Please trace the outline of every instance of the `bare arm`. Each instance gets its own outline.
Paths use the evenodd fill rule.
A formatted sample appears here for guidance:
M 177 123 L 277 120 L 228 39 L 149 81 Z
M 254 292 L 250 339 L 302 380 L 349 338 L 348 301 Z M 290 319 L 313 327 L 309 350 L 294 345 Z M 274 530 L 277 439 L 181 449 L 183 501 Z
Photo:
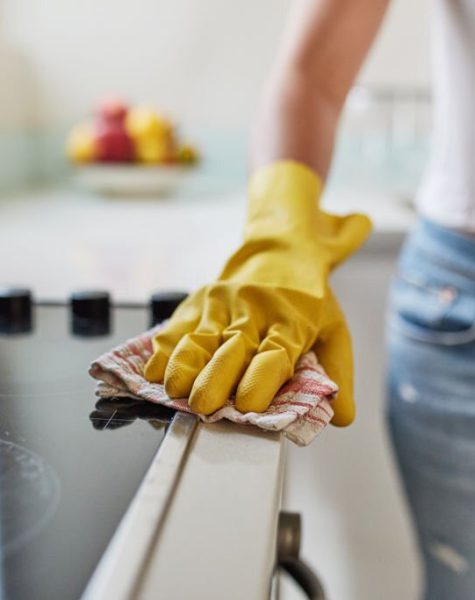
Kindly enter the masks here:
M 304 163 L 316 171 L 321 177 L 325 178 L 330 165 L 338 120 L 346 97 L 379 29 L 389 0 L 295 0 L 290 21 L 286 31 L 282 51 L 277 60 L 267 86 L 258 112 L 251 154 L 251 167 L 254 169 L 280 159 L 291 159 Z

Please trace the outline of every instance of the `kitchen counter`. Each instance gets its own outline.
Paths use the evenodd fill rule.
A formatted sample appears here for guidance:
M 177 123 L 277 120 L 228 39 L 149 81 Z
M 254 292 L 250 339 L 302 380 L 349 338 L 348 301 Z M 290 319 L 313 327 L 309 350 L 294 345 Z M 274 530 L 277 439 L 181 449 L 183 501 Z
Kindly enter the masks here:
M 409 532 L 397 505 L 397 488 L 388 460 L 380 423 L 382 397 L 383 323 L 384 299 L 397 248 L 415 218 L 409 207 L 381 194 L 361 195 L 335 190 L 325 195 L 325 205 L 335 212 L 361 211 L 371 214 L 376 230 L 367 246 L 335 275 L 335 288 L 353 331 L 357 363 L 356 376 L 359 416 L 355 426 L 336 435 L 332 429 L 306 450 L 289 448 L 286 507 L 301 510 L 305 517 L 303 553 L 323 576 L 332 597 L 349 597 L 349 589 L 358 589 L 354 599 L 376 597 L 388 592 L 387 581 L 391 577 L 394 598 L 406 596 L 415 585 Z M 99 288 L 111 291 L 115 300 L 145 302 L 152 291 L 163 289 L 193 289 L 216 276 L 226 256 L 239 244 L 245 209 L 244 190 L 184 191 L 174 197 L 159 199 L 104 199 L 66 188 L 41 189 L 0 199 L 0 284 L 21 284 L 32 288 L 38 298 L 66 298 L 74 288 Z M 270 516 L 265 506 L 275 508 L 281 485 L 282 438 L 218 423 L 212 427 L 200 425 L 194 438 L 189 468 L 184 468 L 160 543 L 150 558 L 142 591 L 144 599 L 153 596 L 153 589 L 166 589 L 180 567 L 179 586 L 199 586 L 212 577 L 219 589 L 227 588 L 219 597 L 233 598 L 229 591 L 238 592 L 223 577 L 222 562 L 234 565 L 236 548 L 240 565 L 245 563 L 246 579 L 233 571 L 236 580 L 255 583 L 254 574 L 266 573 L 258 585 L 259 594 L 268 583 L 267 574 L 275 555 L 268 550 L 275 535 L 275 512 Z M 350 494 L 342 490 L 346 456 L 356 456 L 355 464 L 365 465 L 372 477 L 367 486 L 359 486 L 359 470 L 354 471 L 355 483 Z M 196 533 L 201 522 L 209 539 L 223 550 L 210 558 L 203 549 L 201 536 Z M 364 525 L 368 506 L 377 503 L 376 522 L 369 533 Z M 390 549 L 385 548 L 373 530 L 394 541 Z M 183 569 L 182 556 L 192 566 L 190 571 Z M 221 500 L 218 507 L 209 499 L 217 495 Z M 382 576 L 374 577 L 375 561 Z M 203 485 L 205 475 L 211 484 Z M 245 527 L 238 526 L 242 516 Z

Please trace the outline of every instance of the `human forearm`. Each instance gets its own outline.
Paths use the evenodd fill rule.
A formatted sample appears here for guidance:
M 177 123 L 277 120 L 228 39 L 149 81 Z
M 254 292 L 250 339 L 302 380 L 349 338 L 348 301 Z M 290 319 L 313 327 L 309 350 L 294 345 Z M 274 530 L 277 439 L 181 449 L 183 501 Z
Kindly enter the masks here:
M 325 178 L 329 169 L 338 121 L 346 97 L 377 32 L 389 0 L 299 0 L 294 5 L 282 48 L 266 87 L 258 110 L 251 152 L 251 168 L 255 169 L 280 159 L 291 159 L 305 164 Z
M 341 108 L 335 103 L 326 99 L 318 89 L 310 85 L 306 74 L 295 71 L 290 71 L 281 74 L 277 80 L 272 82 L 266 91 L 259 108 L 253 135 L 251 155 L 251 168 L 256 169 L 278 160 L 291 159 L 307 165 L 319 174 L 322 178 L 326 177 L 330 165 L 336 130 Z

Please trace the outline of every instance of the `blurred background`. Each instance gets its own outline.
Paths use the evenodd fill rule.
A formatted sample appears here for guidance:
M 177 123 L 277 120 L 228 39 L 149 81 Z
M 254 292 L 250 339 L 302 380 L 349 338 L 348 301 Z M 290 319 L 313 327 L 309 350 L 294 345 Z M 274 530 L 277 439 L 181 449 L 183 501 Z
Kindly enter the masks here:
M 237 180 L 245 174 L 249 126 L 263 82 L 278 46 L 289 0 L 232 2 L 220 0 L 176 0 L 172 3 L 156 0 L 110 0 L 74 2 L 55 0 L 1 0 L 0 66 L 3 85 L 0 100 L 0 184 L 3 191 L 24 185 L 55 180 L 65 175 L 63 148 L 65 134 L 74 122 L 89 114 L 102 95 L 112 92 L 131 102 L 148 102 L 171 112 L 183 128 L 200 143 L 207 158 L 205 167 L 217 177 Z M 374 50 L 359 80 L 362 89 L 350 101 L 335 172 L 344 180 L 359 178 L 383 187 L 410 190 L 420 169 L 427 130 L 427 104 L 429 77 L 427 0 L 413 4 L 408 0 L 401 0 L 394 4 Z
M 279 43 L 289 0 L 133 0 L 0 0 L 0 284 L 24 284 L 40 298 L 65 298 L 75 288 L 107 288 L 116 299 L 145 302 L 151 292 L 160 289 L 192 289 L 215 276 L 224 259 L 238 243 L 244 212 L 249 130 L 258 97 Z M 341 270 L 334 282 L 353 329 L 357 359 L 358 422 L 348 432 L 329 431 L 309 449 L 289 449 L 286 506 L 303 512 L 304 521 L 304 554 L 325 580 L 331 598 L 342 600 L 386 600 L 415 597 L 417 577 L 413 542 L 386 441 L 383 422 L 384 301 L 398 248 L 413 219 L 412 201 L 428 154 L 430 120 L 429 0 L 394 2 L 370 57 L 347 104 L 325 202 L 335 212 L 357 209 L 370 213 L 375 223 L 375 235 L 364 251 Z M 77 172 L 65 158 L 65 139 L 72 126 L 92 114 L 100 98 L 112 92 L 132 104 L 145 102 L 167 112 L 181 135 L 198 149 L 202 160 L 166 192 L 145 196 L 130 191 L 119 198 L 102 193 L 93 183 L 78 181 Z M 283 598 L 300 597 L 288 587 Z

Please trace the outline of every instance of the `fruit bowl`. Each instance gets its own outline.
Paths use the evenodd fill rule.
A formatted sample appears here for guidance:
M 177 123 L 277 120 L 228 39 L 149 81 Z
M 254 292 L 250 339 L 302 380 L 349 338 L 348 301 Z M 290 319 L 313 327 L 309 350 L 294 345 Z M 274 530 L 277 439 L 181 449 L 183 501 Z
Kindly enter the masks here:
M 76 183 L 83 188 L 93 192 L 109 196 L 162 196 L 173 191 L 176 187 L 184 181 L 194 169 L 190 166 L 172 165 L 104 164 L 96 163 L 74 167 L 73 176 Z
M 199 160 L 199 154 L 195 147 L 181 140 L 174 123 L 160 111 L 145 105 L 129 105 L 122 99 L 112 96 L 100 102 L 95 110 L 93 119 L 76 124 L 69 133 L 66 143 L 66 153 L 69 160 L 74 167 L 75 179 L 78 184 L 91 191 L 114 196 L 161 195 L 170 191 L 188 175 Z

